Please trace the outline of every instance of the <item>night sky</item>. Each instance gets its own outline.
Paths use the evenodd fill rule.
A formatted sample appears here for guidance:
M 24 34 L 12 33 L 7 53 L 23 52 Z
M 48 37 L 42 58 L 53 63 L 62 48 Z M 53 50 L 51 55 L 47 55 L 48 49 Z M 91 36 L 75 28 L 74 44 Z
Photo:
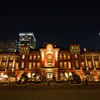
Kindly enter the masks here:
M 90 50 L 94 50 L 99 49 L 100 51 L 100 43 L 99 39 L 100 25 L 100 0 L 31 0 L 20 0 L 18 3 L 18 0 L 2 0 L 0 3 L 0 39 L 19 39 L 19 32 L 33 32 L 35 36 L 37 41 L 36 44 L 37 47 L 43 45 L 44 42 L 56 42 L 56 44 L 60 45 L 60 46 L 68 48 L 69 45 L 73 43 L 79 44 L 81 45 L 81 49 L 86 48 Z

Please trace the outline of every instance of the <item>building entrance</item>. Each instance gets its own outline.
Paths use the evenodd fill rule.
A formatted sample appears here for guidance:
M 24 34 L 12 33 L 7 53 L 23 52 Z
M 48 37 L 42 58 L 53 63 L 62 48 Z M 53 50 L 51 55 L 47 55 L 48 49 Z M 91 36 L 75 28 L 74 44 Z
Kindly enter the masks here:
M 47 73 L 47 79 L 52 79 L 53 77 L 53 73 Z

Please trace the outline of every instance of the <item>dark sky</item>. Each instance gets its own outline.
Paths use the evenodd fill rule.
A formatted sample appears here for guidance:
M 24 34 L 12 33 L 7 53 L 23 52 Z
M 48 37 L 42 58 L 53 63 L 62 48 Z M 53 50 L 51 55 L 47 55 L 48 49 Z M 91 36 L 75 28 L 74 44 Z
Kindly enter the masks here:
M 2 0 L 0 3 L 0 39 L 17 39 L 18 41 L 19 36 L 19 32 L 33 32 L 35 36 L 37 41 L 36 43 L 37 47 L 42 45 L 45 42 L 55 42 L 59 45 L 67 48 L 71 43 L 81 44 L 81 49 L 85 48 L 94 50 L 96 49 L 100 49 L 99 33 L 100 31 L 100 0 L 31 0 L 20 0 L 18 3 L 18 0 L 13 0 L 13 2 L 9 0 Z

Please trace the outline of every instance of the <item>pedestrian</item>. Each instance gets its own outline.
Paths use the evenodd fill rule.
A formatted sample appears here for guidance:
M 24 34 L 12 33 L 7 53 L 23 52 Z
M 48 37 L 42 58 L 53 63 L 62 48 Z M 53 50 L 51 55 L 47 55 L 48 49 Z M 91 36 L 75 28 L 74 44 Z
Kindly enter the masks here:
M 88 80 L 86 78 L 86 84 L 88 87 Z
M 9 82 L 9 89 L 11 85 L 10 79 Z
M 47 88 L 50 84 L 50 82 L 48 78 L 47 81 Z

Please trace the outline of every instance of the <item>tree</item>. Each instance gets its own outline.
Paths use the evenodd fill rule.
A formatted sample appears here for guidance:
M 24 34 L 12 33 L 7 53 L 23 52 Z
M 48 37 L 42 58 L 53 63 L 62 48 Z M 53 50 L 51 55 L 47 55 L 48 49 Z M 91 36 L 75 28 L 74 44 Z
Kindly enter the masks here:
M 26 72 L 22 74 L 20 80 L 18 80 L 22 83 L 28 82 L 26 81 L 29 79 Z
M 73 80 L 70 82 L 75 83 L 73 82 L 77 83 L 80 83 L 81 81 L 80 76 L 73 72 L 72 73 Z

